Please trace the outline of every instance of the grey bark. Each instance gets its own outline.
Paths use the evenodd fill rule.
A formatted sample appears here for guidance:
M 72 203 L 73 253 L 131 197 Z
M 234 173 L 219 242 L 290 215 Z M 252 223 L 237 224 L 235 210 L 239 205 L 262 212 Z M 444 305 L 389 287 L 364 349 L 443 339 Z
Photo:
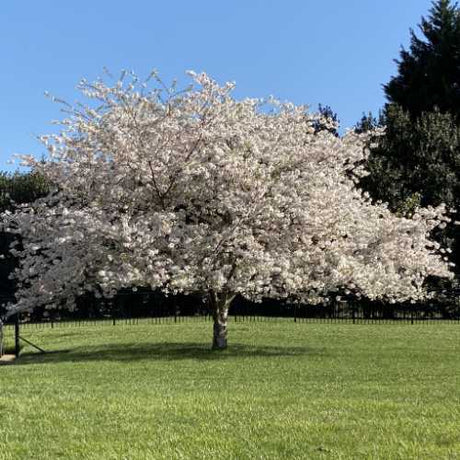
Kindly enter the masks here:
M 209 294 L 209 301 L 214 321 L 213 328 L 213 334 L 212 349 L 221 350 L 227 348 L 228 311 L 231 303 L 235 296 L 234 294 L 226 293 L 221 293 L 217 294 L 212 291 Z

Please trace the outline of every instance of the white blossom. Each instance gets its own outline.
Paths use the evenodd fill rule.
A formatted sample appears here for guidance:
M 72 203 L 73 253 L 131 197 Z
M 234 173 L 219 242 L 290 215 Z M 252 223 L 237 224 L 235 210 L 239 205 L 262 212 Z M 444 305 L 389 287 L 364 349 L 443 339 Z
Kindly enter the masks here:
M 72 306 L 74 297 L 85 290 L 110 297 L 123 286 L 147 286 L 171 292 L 238 293 L 255 301 L 267 296 L 317 302 L 329 292 L 343 288 L 372 299 L 385 298 L 395 301 L 424 298 L 423 281 L 428 275 L 451 277 L 448 267 L 438 253 L 439 245 L 428 240 L 431 229 L 445 222 L 444 207 L 419 209 L 411 219 L 394 216 L 385 204 L 374 204 L 356 188 L 356 180 L 365 174 L 359 165 L 366 156 L 366 136 L 349 131 L 341 138 L 314 128 L 321 115 L 309 114 L 305 107 L 273 100 L 233 99 L 233 83 L 220 86 L 205 74 L 189 73 L 194 81 L 194 86 L 179 93 L 153 85 L 139 84 L 134 76 L 110 86 L 101 81 L 81 84 L 80 88 L 90 100 L 88 106 L 78 105 L 62 123 L 62 132 L 42 138 L 50 153 L 45 163 L 26 156 L 23 161 L 55 184 L 58 191 L 10 214 L 3 215 L 4 225 L 22 236 L 23 248 L 11 250 L 21 259 L 16 275 L 19 285 L 16 304 L 11 306 L 11 312 L 51 303 Z

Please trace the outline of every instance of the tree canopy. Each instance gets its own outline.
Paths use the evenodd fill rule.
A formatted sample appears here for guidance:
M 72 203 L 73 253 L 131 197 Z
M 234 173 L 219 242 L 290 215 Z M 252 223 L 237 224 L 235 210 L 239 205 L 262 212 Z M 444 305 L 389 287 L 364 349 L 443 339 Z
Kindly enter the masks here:
M 425 112 L 437 109 L 442 112 L 448 112 L 454 115 L 458 120 L 460 116 L 460 11 L 457 4 L 451 4 L 450 0 L 439 0 L 433 4 L 428 18 L 422 18 L 419 28 L 423 38 L 419 38 L 415 32 L 411 29 L 411 41 L 409 50 L 401 49 L 400 60 L 396 61 L 398 65 L 398 74 L 389 81 L 384 87 L 386 95 L 390 103 L 399 105 L 412 116 L 416 117 Z

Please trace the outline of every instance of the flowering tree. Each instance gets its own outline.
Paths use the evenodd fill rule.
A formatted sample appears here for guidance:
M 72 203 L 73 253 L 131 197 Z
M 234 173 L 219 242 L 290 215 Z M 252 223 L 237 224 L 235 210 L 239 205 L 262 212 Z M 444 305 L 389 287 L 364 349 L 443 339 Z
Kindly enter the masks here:
M 44 163 L 27 156 L 24 161 L 58 187 L 55 192 L 4 217 L 10 229 L 22 236 L 22 248 L 13 250 L 22 260 L 16 275 L 19 282 L 16 305 L 10 305 L 10 314 L 40 305 L 72 305 L 74 298 L 87 290 L 108 298 L 126 286 L 147 286 L 167 292 L 202 293 L 208 297 L 214 316 L 213 348 L 227 347 L 227 318 L 229 306 L 237 294 L 256 300 L 266 297 L 287 298 L 316 303 L 333 290 L 349 290 L 359 295 L 396 301 L 424 297 L 423 283 L 427 275 L 450 276 L 447 264 L 442 260 L 439 246 L 427 239 L 431 230 L 446 221 L 443 208 L 418 209 L 411 219 L 395 217 L 384 204 L 375 205 L 354 186 L 362 172 L 356 165 L 366 157 L 364 136 L 350 132 L 340 139 L 327 129 L 317 130 L 318 122 L 327 125 L 330 121 L 307 114 L 306 108 L 272 100 L 235 100 L 231 95 L 234 84 L 219 85 L 204 74 L 191 73 L 194 83 L 183 92 L 163 86 L 156 77 L 140 84 L 134 75 L 122 76 L 112 87 L 101 81 L 81 83 L 80 88 L 90 100 L 87 106 L 67 107 L 69 114 L 59 134 L 43 138 L 51 157 Z

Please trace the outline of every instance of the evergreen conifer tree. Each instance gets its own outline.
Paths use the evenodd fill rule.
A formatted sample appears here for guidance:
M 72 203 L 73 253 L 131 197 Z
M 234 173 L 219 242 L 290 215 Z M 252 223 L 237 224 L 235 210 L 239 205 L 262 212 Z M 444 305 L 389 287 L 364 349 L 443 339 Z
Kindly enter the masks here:
M 392 78 L 388 84 L 383 87 L 390 103 L 399 105 L 414 117 L 419 116 L 422 112 L 431 111 L 437 108 L 440 112 L 451 112 L 458 119 L 460 115 L 460 11 L 457 4 L 453 4 L 448 0 L 439 0 L 433 4 L 428 18 L 422 18 L 419 28 L 423 35 L 420 39 L 412 29 L 409 50 L 402 49 L 398 63 L 398 75 Z

